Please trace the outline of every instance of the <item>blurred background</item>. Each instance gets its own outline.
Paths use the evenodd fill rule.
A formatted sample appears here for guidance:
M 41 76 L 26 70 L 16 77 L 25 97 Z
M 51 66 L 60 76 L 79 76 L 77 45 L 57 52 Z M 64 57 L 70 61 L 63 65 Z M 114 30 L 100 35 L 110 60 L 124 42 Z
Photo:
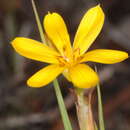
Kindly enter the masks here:
M 41 41 L 33 12 L 31 0 L 0 0 L 0 130 L 63 130 L 63 126 L 59 112 L 53 85 L 51 84 L 43 88 L 31 88 L 27 87 L 26 82 L 28 78 L 42 67 L 46 66 L 46 64 L 27 59 L 17 54 L 14 51 L 10 44 L 10 43 L 14 38 L 19 36 L 31 38 Z M 130 130 L 130 62 L 128 58 L 127 60 L 121 63 L 116 64 L 112 65 L 108 65 L 96 64 L 100 75 L 104 114 L 105 122 L 106 126 L 106 130 Z M 129 54 L 130 50 L 130 0 L 112 0 L 114 1 L 106 0 L 100 0 L 100 3 L 106 15 L 105 24 L 102 31 L 90 49 L 98 48 L 117 49 L 127 51 Z M 98 3 L 98 1 L 96 0 L 35 0 L 36 5 L 38 10 L 41 22 L 45 14 L 49 11 L 53 13 L 55 11 L 61 14 L 66 22 L 68 28 L 70 33 L 71 39 L 73 40 L 76 30 L 81 19 L 84 14 L 89 8 Z M 77 122 L 75 106 L 75 100 L 73 95 L 71 92 L 72 86 L 66 79 L 61 76 L 59 79 L 60 84 L 64 98 L 70 117 L 74 130 L 79 130 Z M 96 88 L 93 97 L 93 110 L 95 114 L 95 119 L 98 120 L 97 113 L 97 99 Z M 94 67 L 94 63 L 90 64 Z

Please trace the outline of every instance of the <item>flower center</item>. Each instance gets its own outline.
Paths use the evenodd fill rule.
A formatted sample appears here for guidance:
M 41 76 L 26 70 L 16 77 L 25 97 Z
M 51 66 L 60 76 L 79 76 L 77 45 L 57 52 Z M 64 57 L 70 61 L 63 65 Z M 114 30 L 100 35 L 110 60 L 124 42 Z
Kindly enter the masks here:
M 82 57 L 80 55 L 80 49 L 79 48 L 75 50 L 74 50 L 71 57 L 64 56 L 60 56 L 58 57 L 59 63 L 60 65 L 65 66 L 68 68 L 69 67 L 71 67 L 79 63 Z

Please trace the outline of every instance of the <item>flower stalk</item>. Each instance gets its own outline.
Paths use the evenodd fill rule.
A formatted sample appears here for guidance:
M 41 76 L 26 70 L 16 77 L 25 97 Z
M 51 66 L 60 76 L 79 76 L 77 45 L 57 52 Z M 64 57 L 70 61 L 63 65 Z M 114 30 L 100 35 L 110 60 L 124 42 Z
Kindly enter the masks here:
M 77 102 L 76 105 L 77 114 L 79 123 L 80 130 L 95 130 L 95 122 L 94 122 L 92 110 L 91 105 L 91 100 L 92 92 L 89 92 L 86 98 L 84 95 L 84 92 L 86 92 L 82 89 L 76 89 Z

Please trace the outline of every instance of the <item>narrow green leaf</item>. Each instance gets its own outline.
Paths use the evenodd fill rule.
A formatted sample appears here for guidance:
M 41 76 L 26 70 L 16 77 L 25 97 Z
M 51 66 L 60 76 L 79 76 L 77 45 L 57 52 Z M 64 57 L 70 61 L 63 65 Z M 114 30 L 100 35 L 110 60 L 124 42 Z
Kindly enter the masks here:
M 59 107 L 61 114 L 64 125 L 65 130 L 72 130 L 72 127 L 67 113 L 65 105 L 63 99 L 59 85 L 57 80 L 58 79 L 54 80 L 53 85 L 54 83 L 54 87 L 56 94 L 56 96 L 58 101 Z
M 102 102 L 102 98 L 101 93 L 100 86 L 101 85 L 97 84 L 97 88 L 98 100 L 98 110 L 99 122 L 99 126 L 100 130 L 105 130 L 104 120 L 103 113 Z M 95 65 L 95 70 L 97 73 L 97 69 Z
M 65 105 L 63 99 L 61 92 L 60 87 L 56 78 L 53 82 L 55 90 L 56 96 L 57 98 L 60 111 L 64 126 L 65 130 L 72 130 L 72 127 L 69 119 Z M 40 34 L 41 39 L 43 43 L 47 44 L 47 41 L 46 43 L 45 39 L 42 26 L 40 22 L 40 21 L 37 11 L 34 1 L 35 0 L 32 0 L 32 4 L 36 20 Z
M 39 16 L 37 12 L 36 6 L 34 0 L 30 1 L 32 2 L 33 12 L 34 10 L 35 17 L 38 27 L 41 39 L 44 44 L 47 44 L 45 39 L 42 26 L 40 20 Z

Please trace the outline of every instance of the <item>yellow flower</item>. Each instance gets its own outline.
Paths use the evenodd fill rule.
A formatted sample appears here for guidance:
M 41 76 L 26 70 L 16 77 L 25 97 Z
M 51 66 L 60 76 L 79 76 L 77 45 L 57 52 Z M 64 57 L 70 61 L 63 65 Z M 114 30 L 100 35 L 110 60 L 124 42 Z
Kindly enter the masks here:
M 84 62 L 88 62 L 88 61 L 107 64 L 111 64 L 115 63 L 120 62 L 128 58 L 128 54 L 125 52 L 116 50 L 98 49 L 85 53 L 94 41 L 100 32 L 102 28 L 104 21 L 104 14 L 99 4 L 86 12 L 79 26 L 76 34 L 74 40 L 73 47 L 71 47 L 70 39 L 66 26 L 62 17 L 57 13 L 48 13 L 45 17 L 43 22 L 45 31 L 52 44 L 52 45 L 48 46 L 40 42 L 31 39 L 20 37 L 15 38 L 12 42 L 12 45 L 17 52 L 23 56 L 24 56 L 31 59 L 43 62 L 49 63 L 51 64 L 42 69 L 32 76 L 27 82 L 28 85 L 32 87 L 41 87 L 46 85 L 52 81 L 59 75 L 62 73 L 67 79 L 73 83 L 75 87 L 84 88 L 89 88 L 95 86 L 99 81 L 98 75 L 88 65 L 84 64 Z

